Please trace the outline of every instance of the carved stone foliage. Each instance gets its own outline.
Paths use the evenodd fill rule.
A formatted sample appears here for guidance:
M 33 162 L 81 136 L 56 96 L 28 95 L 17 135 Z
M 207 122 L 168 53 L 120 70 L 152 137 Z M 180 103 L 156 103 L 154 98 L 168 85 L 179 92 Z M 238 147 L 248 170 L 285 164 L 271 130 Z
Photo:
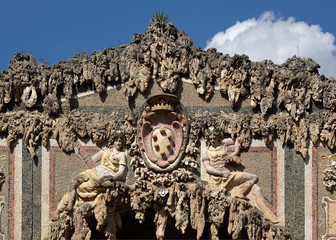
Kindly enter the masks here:
M 149 167 L 158 171 L 169 171 L 175 168 L 179 163 L 183 155 L 184 146 L 186 142 L 187 131 L 186 120 L 183 114 L 183 109 L 176 96 L 172 95 L 157 95 L 148 99 L 140 118 L 139 123 L 139 139 L 142 152 L 145 160 Z

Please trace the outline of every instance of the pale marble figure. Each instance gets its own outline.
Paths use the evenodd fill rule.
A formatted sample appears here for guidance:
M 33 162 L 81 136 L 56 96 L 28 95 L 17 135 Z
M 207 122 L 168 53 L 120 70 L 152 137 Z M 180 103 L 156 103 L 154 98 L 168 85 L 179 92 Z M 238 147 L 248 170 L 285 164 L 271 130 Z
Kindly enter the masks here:
M 204 167 L 209 176 L 209 184 L 215 185 L 219 187 L 224 188 L 231 193 L 231 196 L 249 201 L 254 206 L 258 207 L 264 214 L 264 218 L 274 223 L 278 223 L 277 219 L 266 205 L 264 198 L 262 195 L 261 188 L 257 185 L 258 179 L 257 175 L 237 170 L 237 164 L 241 164 L 241 160 L 238 155 L 240 151 L 238 140 L 234 141 L 233 139 L 229 138 L 222 139 L 221 133 L 217 130 L 211 127 L 210 126 L 210 131 L 208 136 L 207 147 L 202 150 L 202 159 Z M 234 150 L 232 153 L 228 153 L 227 148 L 232 145 L 234 145 Z
M 122 180 L 126 173 L 126 155 L 124 151 L 122 151 L 124 143 L 123 136 L 119 135 L 114 138 L 112 147 L 105 148 L 100 151 L 91 158 L 81 147 L 81 145 L 77 142 L 75 143 L 74 150 L 77 157 L 84 162 L 91 161 L 97 162 L 100 161 L 100 165 L 85 171 L 73 178 L 69 185 L 69 190 L 63 197 L 53 215 L 52 220 L 55 221 L 59 218 L 61 212 L 66 211 L 72 211 L 74 204 L 80 205 L 86 202 L 90 202 L 93 207 L 97 198 L 98 194 L 105 192 L 107 187 L 111 186 L 111 182 Z

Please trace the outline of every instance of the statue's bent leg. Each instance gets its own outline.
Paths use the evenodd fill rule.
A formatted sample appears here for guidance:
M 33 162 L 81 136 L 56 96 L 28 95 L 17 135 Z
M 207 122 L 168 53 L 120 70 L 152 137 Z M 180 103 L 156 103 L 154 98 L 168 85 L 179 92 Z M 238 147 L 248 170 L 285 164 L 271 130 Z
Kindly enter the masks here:
M 75 202 L 76 192 L 76 188 L 81 184 L 89 180 L 89 176 L 85 173 L 87 172 L 83 172 L 78 175 L 73 179 L 70 181 L 69 188 L 69 199 L 68 204 L 65 210 L 66 211 L 70 212 L 73 208 L 74 202 Z
M 258 182 L 258 178 L 256 175 L 248 173 L 247 173 L 240 179 L 239 184 L 240 182 L 239 187 L 240 189 L 236 197 L 239 198 L 247 200 L 249 199 L 246 196 L 250 191 L 253 186 L 254 185 Z
M 264 215 L 264 219 L 269 221 L 275 224 L 279 223 L 278 219 L 276 217 L 267 206 L 265 203 L 265 200 L 261 193 L 261 188 L 257 185 L 255 185 L 254 189 L 253 194 L 255 197 L 255 201 L 260 210 L 262 211 Z
M 62 198 L 57 207 L 51 219 L 53 221 L 57 221 L 59 219 L 60 215 L 61 212 L 66 211 L 64 210 L 68 207 L 70 196 L 68 191 Z

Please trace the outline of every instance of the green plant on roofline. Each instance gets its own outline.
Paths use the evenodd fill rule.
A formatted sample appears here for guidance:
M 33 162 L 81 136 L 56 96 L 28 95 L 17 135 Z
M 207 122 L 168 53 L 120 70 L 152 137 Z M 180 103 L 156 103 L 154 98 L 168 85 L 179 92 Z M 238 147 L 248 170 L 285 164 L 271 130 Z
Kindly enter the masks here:
M 160 12 L 161 11 L 155 11 L 154 15 L 153 13 L 153 18 L 157 19 L 158 20 L 163 23 L 169 22 L 167 21 L 170 19 L 169 15 L 164 13 L 164 11 Z

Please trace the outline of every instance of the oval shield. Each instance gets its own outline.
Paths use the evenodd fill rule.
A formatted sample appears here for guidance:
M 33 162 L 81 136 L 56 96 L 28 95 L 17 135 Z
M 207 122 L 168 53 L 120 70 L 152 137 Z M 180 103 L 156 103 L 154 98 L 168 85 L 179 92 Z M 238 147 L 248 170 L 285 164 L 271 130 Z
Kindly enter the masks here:
M 143 156 L 148 167 L 158 171 L 169 171 L 175 168 L 178 164 L 181 158 L 185 142 L 186 130 L 186 122 L 182 112 L 182 107 L 175 96 L 171 95 L 158 95 L 160 96 L 155 96 L 147 100 L 147 104 L 144 111 L 141 116 L 139 122 L 139 139 Z

